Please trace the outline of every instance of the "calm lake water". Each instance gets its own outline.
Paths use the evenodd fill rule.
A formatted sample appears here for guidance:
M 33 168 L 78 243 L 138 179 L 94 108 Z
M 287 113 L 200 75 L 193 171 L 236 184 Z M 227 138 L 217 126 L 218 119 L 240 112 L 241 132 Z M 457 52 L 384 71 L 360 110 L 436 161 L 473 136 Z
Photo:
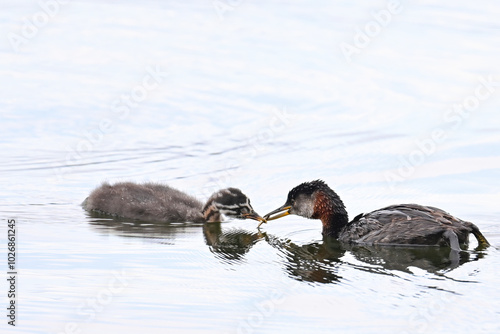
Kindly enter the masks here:
M 0 240 L 4 254 L 2 267 L 7 277 L 7 221 L 17 221 L 17 308 L 16 329 L 7 323 L 8 283 L 4 278 L 0 286 L 3 297 L 1 331 L 11 333 L 332 333 L 500 333 L 500 113 L 500 3 L 488 0 L 478 5 L 468 1 L 314 1 L 166 1 L 68 1 L 46 0 L 25 2 L 3 1 L 0 16 L 1 131 L 0 136 Z M 447 249 L 344 247 L 321 239 L 321 222 L 292 216 L 271 222 L 257 231 L 257 221 L 230 220 L 216 225 L 170 224 L 145 224 L 89 215 L 79 206 L 92 189 L 105 181 L 161 181 L 204 200 L 215 190 L 229 186 L 239 187 L 251 198 L 254 209 L 262 215 L 283 204 L 290 189 L 301 182 L 322 178 L 344 198 L 350 217 L 391 204 L 410 202 L 436 206 L 477 224 L 492 245 L 488 250 L 476 251 L 474 239 L 457 264 L 450 264 Z

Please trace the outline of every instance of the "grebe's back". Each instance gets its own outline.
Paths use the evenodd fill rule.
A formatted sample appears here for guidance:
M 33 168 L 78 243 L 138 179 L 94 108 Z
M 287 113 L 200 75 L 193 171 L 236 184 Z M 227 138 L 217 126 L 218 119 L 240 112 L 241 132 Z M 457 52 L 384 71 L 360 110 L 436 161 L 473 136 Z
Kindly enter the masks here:
M 433 245 L 444 246 L 449 245 L 452 249 L 460 250 L 460 245 L 467 246 L 469 241 L 468 237 L 471 232 L 478 240 L 479 244 L 487 244 L 485 237 L 481 234 L 476 225 L 458 218 L 440 209 L 430 206 L 425 206 L 414 204 L 400 204 L 390 206 L 368 213 L 359 215 L 343 228 L 339 235 L 339 240 L 364 244 L 409 245 Z

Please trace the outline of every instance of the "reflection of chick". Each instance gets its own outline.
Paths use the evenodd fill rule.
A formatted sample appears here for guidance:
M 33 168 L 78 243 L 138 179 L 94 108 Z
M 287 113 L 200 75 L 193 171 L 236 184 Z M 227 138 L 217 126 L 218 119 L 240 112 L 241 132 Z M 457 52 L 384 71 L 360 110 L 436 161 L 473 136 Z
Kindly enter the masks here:
M 252 208 L 249 198 L 236 188 L 229 188 L 220 190 L 212 195 L 204 205 L 195 198 L 178 190 L 165 185 L 151 183 L 139 184 L 128 182 L 122 182 L 112 185 L 106 183 L 95 189 L 81 205 L 87 210 L 124 218 L 136 219 L 144 221 L 167 222 L 221 222 L 221 214 L 234 218 L 264 221 Z
M 203 227 L 203 231 L 206 243 L 209 247 L 210 251 L 218 258 L 229 264 L 235 264 L 243 260 L 244 257 L 258 241 L 264 238 L 264 234 L 260 232 L 254 233 L 239 229 L 233 229 L 221 230 L 221 224 L 213 223 L 215 224 L 205 224 Z

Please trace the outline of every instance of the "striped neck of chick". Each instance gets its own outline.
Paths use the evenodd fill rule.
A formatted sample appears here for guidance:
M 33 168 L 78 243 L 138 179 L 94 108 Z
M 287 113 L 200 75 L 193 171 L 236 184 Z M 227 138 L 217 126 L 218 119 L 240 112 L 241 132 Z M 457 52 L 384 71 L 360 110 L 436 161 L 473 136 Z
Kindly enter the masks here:
M 220 222 L 222 219 L 222 215 L 233 218 L 243 219 L 248 218 L 257 220 L 262 219 L 254 210 L 250 203 L 250 199 L 237 188 L 229 188 L 216 191 L 207 201 L 202 210 L 202 214 L 206 222 Z

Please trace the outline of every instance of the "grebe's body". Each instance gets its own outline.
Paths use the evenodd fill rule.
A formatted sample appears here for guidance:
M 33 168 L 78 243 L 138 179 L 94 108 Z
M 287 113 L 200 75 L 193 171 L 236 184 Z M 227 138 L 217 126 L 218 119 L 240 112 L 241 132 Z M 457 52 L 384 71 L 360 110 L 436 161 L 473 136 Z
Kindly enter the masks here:
M 477 239 L 481 247 L 490 245 L 475 224 L 459 219 L 440 209 L 428 206 L 409 204 L 392 205 L 369 213 L 357 215 L 350 223 L 344 205 L 339 196 L 321 180 L 318 180 L 301 184 L 290 191 L 285 205 L 265 215 L 263 219 L 270 220 L 279 218 L 289 214 L 294 214 L 309 218 L 322 220 L 323 235 L 336 238 L 343 242 L 363 244 L 396 245 L 430 245 L 443 246 L 448 245 L 455 250 L 460 250 L 460 245 L 467 245 L 469 234 L 472 233 Z
M 82 204 L 86 210 L 123 218 L 134 219 L 145 221 L 164 222 L 220 222 L 223 214 L 229 217 L 244 219 L 254 219 L 259 221 L 263 220 L 253 209 L 247 196 L 242 193 L 239 189 L 233 188 L 222 189 L 212 195 L 208 200 L 205 205 L 195 198 L 178 190 L 166 185 L 151 183 L 138 184 L 130 182 L 121 182 L 113 185 L 106 183 L 95 189 Z
M 487 245 L 487 241 L 474 224 L 457 218 L 442 210 L 434 207 L 414 204 L 401 204 L 389 206 L 369 213 L 359 215 L 339 232 L 338 237 L 340 241 L 368 244 L 381 244 L 396 245 L 400 244 L 449 246 L 454 249 L 460 249 L 460 245 L 467 246 L 470 232 L 477 237 L 479 244 Z

